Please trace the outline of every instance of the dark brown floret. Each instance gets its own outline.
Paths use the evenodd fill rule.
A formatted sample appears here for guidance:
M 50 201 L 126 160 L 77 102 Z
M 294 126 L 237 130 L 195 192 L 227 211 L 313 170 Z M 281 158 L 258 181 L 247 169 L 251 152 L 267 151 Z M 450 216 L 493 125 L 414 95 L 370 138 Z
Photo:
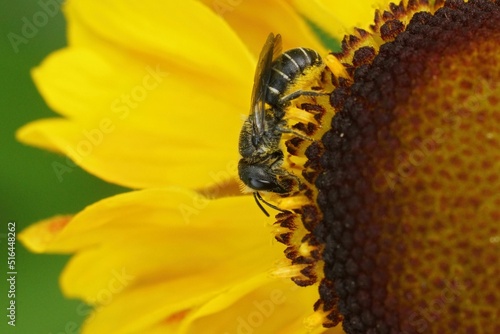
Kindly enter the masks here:
M 355 67 L 359 67 L 360 65 L 369 64 L 375 58 L 376 54 L 375 48 L 366 46 L 367 47 L 362 47 L 355 51 L 353 59 L 353 64 Z
M 331 95 L 330 103 L 338 111 L 332 120 L 331 129 L 322 139 L 324 153 L 317 159 L 318 147 L 311 147 L 305 153 L 322 172 L 315 181 L 319 191 L 317 202 L 324 218 L 314 231 L 315 238 L 324 244 L 325 279 L 320 282 L 321 301 L 315 307 L 330 311 L 334 321 L 342 318 L 346 333 L 399 333 L 500 332 L 498 301 L 500 297 L 498 243 L 490 245 L 485 240 L 499 234 L 500 211 L 498 207 L 500 187 L 497 169 L 485 169 L 484 166 L 497 166 L 500 159 L 500 115 L 486 101 L 498 101 L 500 20 L 499 2 L 481 0 L 461 1 L 453 0 L 435 13 L 416 13 L 404 31 L 396 20 L 382 23 L 382 19 L 396 19 L 402 9 L 398 6 L 378 16 L 382 35 L 394 41 L 381 46 L 376 56 L 362 48 L 354 56 L 351 70 L 353 81 L 344 80 Z M 349 36 L 344 42 L 348 48 L 359 41 Z M 417 1 L 410 1 L 408 7 L 414 6 Z
M 297 137 L 295 137 L 290 140 L 286 141 L 285 144 L 287 148 L 287 152 L 293 155 L 296 155 L 298 151 L 300 146 L 304 141 L 304 139 Z
M 390 20 L 383 24 L 381 28 L 380 29 L 381 36 L 384 41 L 387 41 L 392 40 L 398 35 L 405 30 L 405 26 L 401 21 L 397 20 Z

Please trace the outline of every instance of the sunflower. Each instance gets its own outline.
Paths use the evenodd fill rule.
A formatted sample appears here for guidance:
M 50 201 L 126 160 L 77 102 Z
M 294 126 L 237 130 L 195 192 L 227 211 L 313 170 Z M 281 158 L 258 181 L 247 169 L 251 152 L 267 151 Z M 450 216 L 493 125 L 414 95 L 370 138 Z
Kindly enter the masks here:
M 105 2 L 71 0 L 64 5 L 68 24 L 68 47 L 49 56 L 32 74 L 48 105 L 63 117 L 32 122 L 18 131 L 20 141 L 69 156 L 68 164 L 52 166 L 61 179 L 75 164 L 105 180 L 137 190 L 99 201 L 73 216 L 55 216 L 25 230 L 19 238 L 34 252 L 74 254 L 61 276 L 61 287 L 66 296 L 81 299 L 93 307 L 81 331 L 85 333 L 337 333 L 356 333 L 498 332 L 499 277 L 498 176 L 499 147 L 497 117 L 500 70 L 496 42 L 500 36 L 500 10 L 496 1 L 407 1 L 396 5 L 380 1 L 374 8 L 367 2 L 332 4 L 326 1 L 264 1 Z M 238 162 L 237 139 L 242 123 L 239 115 L 248 110 L 256 59 L 269 32 L 281 33 L 285 49 L 304 45 L 323 54 L 325 67 L 302 88 L 323 90 L 324 96 L 301 96 L 287 107 L 287 122 L 297 130 L 282 137 L 281 149 L 288 154 L 284 166 L 300 179 L 300 187 L 286 196 L 268 195 L 283 211 L 272 226 L 275 238 L 286 246 L 271 242 L 265 216 L 247 196 L 239 196 L 236 167 Z M 305 17 L 333 37 L 343 38 L 342 51 L 329 54 L 310 29 Z

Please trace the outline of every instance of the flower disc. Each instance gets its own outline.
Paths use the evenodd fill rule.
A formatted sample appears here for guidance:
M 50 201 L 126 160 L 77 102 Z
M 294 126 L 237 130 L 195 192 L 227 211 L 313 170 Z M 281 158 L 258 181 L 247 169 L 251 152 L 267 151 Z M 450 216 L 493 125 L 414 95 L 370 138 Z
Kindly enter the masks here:
M 320 173 L 315 182 L 319 192 L 317 201 L 323 217 L 313 235 L 324 244 L 323 254 L 325 278 L 320 285 L 321 302 L 326 306 L 335 304 L 343 318 L 344 331 L 351 333 L 500 333 L 499 312 L 500 292 L 500 230 L 498 221 L 500 217 L 500 49 L 500 8 L 495 1 L 449 1 L 437 12 L 417 12 L 406 26 L 398 18 L 396 9 L 380 26 L 380 36 L 386 42 L 377 49 L 365 45 L 352 52 L 351 77 L 338 85 L 329 100 L 336 112 L 329 131 L 323 136 Z M 344 57 L 350 52 L 344 43 Z

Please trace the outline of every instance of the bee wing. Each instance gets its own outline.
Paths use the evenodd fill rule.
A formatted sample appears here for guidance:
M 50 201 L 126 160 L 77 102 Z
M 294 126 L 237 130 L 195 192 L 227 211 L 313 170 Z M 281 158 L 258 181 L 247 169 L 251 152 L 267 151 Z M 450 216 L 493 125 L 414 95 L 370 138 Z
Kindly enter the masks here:
M 282 39 L 280 34 L 277 34 L 275 37 L 274 41 L 273 54 L 272 60 L 274 61 L 277 58 L 282 54 Z
M 271 66 L 272 62 L 281 52 L 281 35 L 274 36 L 274 34 L 270 33 L 261 51 L 258 62 L 255 74 L 253 90 L 252 95 L 250 117 L 254 118 L 253 127 L 253 134 L 259 136 L 263 134 L 265 125 L 264 121 L 265 117 L 265 98 L 268 84 L 270 80 L 271 72 Z

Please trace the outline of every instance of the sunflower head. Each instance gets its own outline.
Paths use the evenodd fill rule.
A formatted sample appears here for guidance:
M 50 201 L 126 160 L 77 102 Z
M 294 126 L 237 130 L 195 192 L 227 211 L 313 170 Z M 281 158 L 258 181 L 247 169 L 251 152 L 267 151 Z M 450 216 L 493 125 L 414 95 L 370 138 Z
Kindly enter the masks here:
M 31 122 L 17 133 L 21 141 L 70 156 L 81 167 L 104 179 L 136 190 L 100 201 L 71 216 L 58 216 L 27 229 L 19 237 L 32 251 L 75 254 L 60 278 L 64 294 L 92 306 L 94 311 L 82 328 L 83 333 L 219 333 L 223 332 L 298 333 L 339 333 L 341 324 L 346 333 L 500 333 L 499 287 L 500 205 L 499 151 L 500 9 L 498 0 L 444 1 L 410 0 L 376 11 L 374 23 L 360 25 L 345 36 L 340 53 L 326 53 L 296 8 L 317 14 L 309 17 L 334 35 L 343 21 L 347 30 L 361 8 L 372 16 L 371 2 L 286 1 L 148 1 L 138 2 L 69 0 L 66 6 L 69 30 L 69 46 L 49 57 L 34 73 L 35 81 L 47 101 L 62 117 Z M 287 248 L 269 242 L 269 231 L 255 223 L 265 219 L 252 201 L 238 193 L 237 177 L 239 114 L 247 110 L 253 75 L 262 41 L 270 31 L 283 33 L 285 46 L 295 49 L 282 53 L 278 36 L 268 38 L 259 60 L 250 111 L 240 136 L 240 175 L 245 185 L 281 210 L 273 226 L 275 238 Z M 127 280 L 116 289 L 117 276 Z
M 441 332 L 463 328 L 473 331 L 495 332 L 500 329 L 489 320 L 499 311 L 494 305 L 499 299 L 498 239 L 497 208 L 500 180 L 497 169 L 500 153 L 498 113 L 500 72 L 497 42 L 500 35 L 500 10 L 497 2 L 489 1 L 453 1 L 433 3 L 409 1 L 378 12 L 370 31 L 359 29 L 344 38 L 341 52 L 332 54 L 327 67 L 319 78 L 325 88 L 334 86 L 328 99 L 305 98 L 290 108 L 291 115 L 322 111 L 327 115 L 311 133 L 314 143 L 303 142 L 296 137 L 284 142 L 289 154 L 308 159 L 301 166 L 302 191 L 290 198 L 283 198 L 281 206 L 292 212 L 277 216 L 277 239 L 288 246 L 286 254 L 293 264 L 302 266 L 293 280 L 302 286 L 319 282 L 320 299 L 315 307 L 325 326 L 332 326 L 343 320 L 343 328 L 349 333 L 402 332 L 406 333 Z M 313 128 L 310 122 L 302 121 L 302 128 Z M 291 163 L 291 170 L 299 164 Z

